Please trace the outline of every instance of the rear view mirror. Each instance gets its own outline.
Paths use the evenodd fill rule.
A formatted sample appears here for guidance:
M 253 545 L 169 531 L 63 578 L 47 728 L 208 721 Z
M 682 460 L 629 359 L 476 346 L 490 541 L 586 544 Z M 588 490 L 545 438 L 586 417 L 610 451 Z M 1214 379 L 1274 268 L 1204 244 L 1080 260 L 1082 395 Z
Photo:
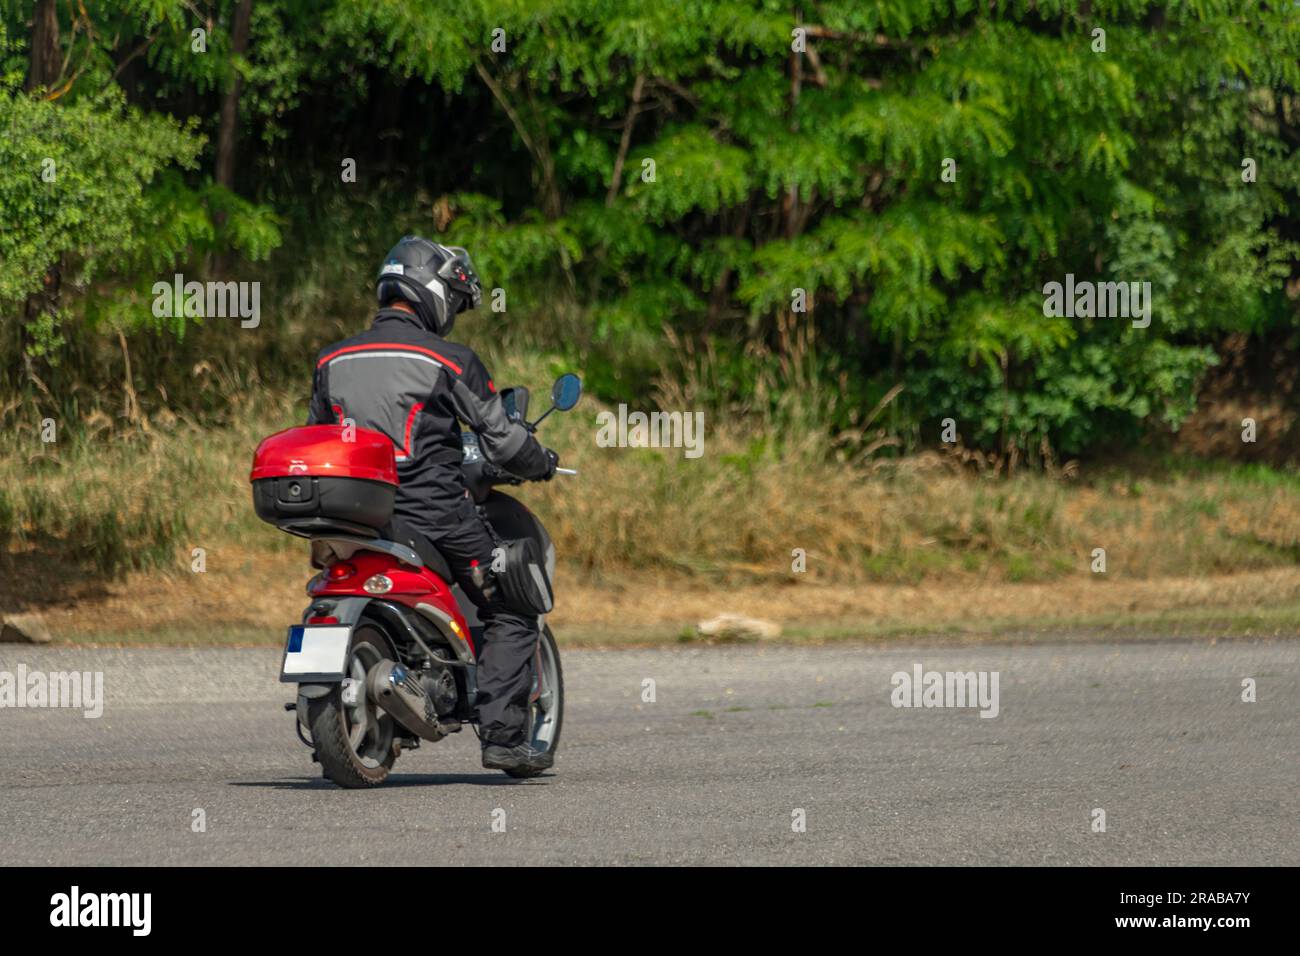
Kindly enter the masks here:
M 565 373 L 558 378 L 553 385 L 551 395 L 553 404 L 559 411 L 567 411 L 573 408 L 578 402 L 582 393 L 582 384 L 580 378 L 574 373 Z

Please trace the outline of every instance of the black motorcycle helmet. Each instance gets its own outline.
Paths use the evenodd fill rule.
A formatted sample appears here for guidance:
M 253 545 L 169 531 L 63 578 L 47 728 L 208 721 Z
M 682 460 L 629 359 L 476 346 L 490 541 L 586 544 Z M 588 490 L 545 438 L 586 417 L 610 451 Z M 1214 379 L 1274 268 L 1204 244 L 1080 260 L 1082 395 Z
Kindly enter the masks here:
M 456 314 L 480 305 L 482 297 L 481 286 L 468 253 L 464 248 L 443 246 L 422 237 L 409 235 L 403 237 L 388 253 L 377 277 L 376 298 L 381 307 L 400 300 L 410 304 L 424 328 L 443 337 L 451 331 Z

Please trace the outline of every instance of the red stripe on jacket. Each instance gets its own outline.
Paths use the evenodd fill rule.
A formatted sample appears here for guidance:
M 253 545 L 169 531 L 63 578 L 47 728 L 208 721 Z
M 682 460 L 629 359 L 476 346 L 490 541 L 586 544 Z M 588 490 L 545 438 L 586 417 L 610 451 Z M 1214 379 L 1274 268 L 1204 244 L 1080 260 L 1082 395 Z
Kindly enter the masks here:
M 349 346 L 337 350 L 321 358 L 316 367 L 320 367 L 339 355 L 351 352 L 373 350 L 393 350 L 417 352 L 432 357 L 458 374 L 463 374 L 463 368 L 439 354 L 423 347 L 400 343 L 374 343 L 369 344 Z
M 404 445 L 402 449 L 403 456 L 408 459 L 412 456 L 411 437 L 411 432 L 416 417 L 424 407 L 424 403 L 416 403 L 412 407 L 408 415 L 404 435 Z

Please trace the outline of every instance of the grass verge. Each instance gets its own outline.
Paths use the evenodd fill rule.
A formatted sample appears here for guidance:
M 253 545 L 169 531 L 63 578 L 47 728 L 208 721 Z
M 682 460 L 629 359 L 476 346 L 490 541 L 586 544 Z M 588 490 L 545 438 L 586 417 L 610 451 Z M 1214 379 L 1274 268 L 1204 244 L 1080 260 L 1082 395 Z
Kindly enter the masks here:
M 875 639 L 906 633 L 992 635 L 1027 627 L 1154 630 L 1198 626 L 1242 632 L 1295 628 L 1300 597 L 1300 473 L 1266 466 L 1154 458 L 1057 474 L 1023 473 L 1008 479 L 972 472 L 937 452 L 893 460 L 843 461 L 810 433 L 792 440 L 775 428 L 746 420 L 707 421 L 703 456 L 687 460 L 680 449 L 606 448 L 596 445 L 598 403 L 586 401 L 576 413 L 548 418 L 542 435 L 580 475 L 519 491 L 550 529 L 562 560 L 556 623 L 570 644 L 675 643 L 702 618 L 727 610 L 781 622 L 791 640 Z M 302 420 L 301 401 L 262 392 L 233 408 L 222 428 L 156 415 L 148 431 L 121 432 L 93 417 L 47 445 L 29 428 L 0 436 L 0 611 L 41 610 L 55 635 L 74 641 L 173 643 L 274 643 L 303 606 L 302 584 L 308 576 L 302 543 L 256 520 L 246 480 L 253 450 L 260 437 Z M 497 380 L 532 385 L 541 411 L 547 382 L 562 368 L 546 358 L 502 360 Z M 798 553 L 806 570 L 791 570 Z

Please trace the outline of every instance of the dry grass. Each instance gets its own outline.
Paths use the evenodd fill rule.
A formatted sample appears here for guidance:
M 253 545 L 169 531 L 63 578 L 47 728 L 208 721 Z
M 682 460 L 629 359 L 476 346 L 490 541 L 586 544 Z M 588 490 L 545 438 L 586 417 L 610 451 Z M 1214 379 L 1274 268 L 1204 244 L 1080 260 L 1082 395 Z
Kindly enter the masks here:
M 710 433 L 705 457 L 692 462 L 671 451 L 597 448 L 575 423 L 563 445 L 582 470 L 579 488 L 549 487 L 533 495 L 571 563 L 598 581 L 613 580 L 629 569 L 656 569 L 731 584 L 789 574 L 794 548 L 806 551 L 808 572 L 828 581 L 877 583 L 1045 581 L 1088 572 L 1094 548 L 1104 548 L 1109 579 L 1144 579 L 1219 574 L 1292 565 L 1300 558 L 1300 481 L 1230 469 L 1200 474 L 1177 472 L 1138 481 L 1126 474 L 1105 472 L 1070 481 L 1029 473 L 1010 479 L 973 475 L 934 453 L 857 468 L 811 456 L 787 457 L 752 437 L 720 428 Z
M 574 413 L 548 418 L 541 433 L 581 475 L 518 492 L 547 522 L 563 559 L 557 622 L 589 635 L 671 630 L 723 609 L 798 623 L 808 615 L 918 628 L 982 621 L 1116 615 L 1219 606 L 1262 607 L 1296 601 L 1300 558 L 1300 476 L 1259 466 L 1168 463 L 1141 472 L 1081 469 L 1074 478 L 1025 472 L 1010 479 L 973 473 L 953 455 L 924 454 L 901 460 L 836 461 L 813 431 L 781 431 L 746 418 L 706 419 L 705 454 L 690 460 L 679 450 L 597 447 L 596 403 L 587 399 Z M 156 416 L 148 433 L 121 431 L 90 420 L 61 443 L 45 447 L 31 430 L 9 432 L 0 469 L 0 527 L 8 533 L 0 608 L 41 607 L 56 631 L 72 637 L 151 632 L 206 639 L 191 622 L 249 633 L 295 619 L 306 574 L 301 543 L 257 521 L 245 479 L 257 439 L 301 419 L 302 409 L 287 397 L 262 396 L 233 411 L 229 426 L 214 430 Z M 545 407 L 543 385 L 557 369 L 540 360 L 498 362 L 498 380 L 536 385 L 535 411 Z M 206 574 L 190 573 L 192 548 L 206 550 Z M 1090 573 L 1092 550 L 1107 552 L 1106 574 Z M 806 551 L 807 572 L 791 573 L 792 550 Z M 781 434 L 801 434 L 801 444 L 777 441 Z
M 1200 625 L 1220 633 L 1300 633 L 1300 568 L 1283 568 L 1208 577 L 1183 577 L 1124 582 L 1081 575 L 1039 584 L 926 582 L 918 585 L 849 585 L 817 582 L 813 577 L 792 575 L 782 582 L 720 589 L 642 574 L 599 587 L 563 574 L 557 584 L 559 603 L 550 620 L 565 643 L 606 646 L 683 640 L 699 621 L 725 611 L 777 621 L 791 638 L 886 637 L 902 633 L 988 636 L 1081 628 L 1131 628 L 1152 634 L 1177 625 Z M 115 643 L 151 642 L 188 645 L 277 643 L 287 625 L 298 620 L 305 601 L 301 588 L 309 574 L 304 550 L 289 554 L 257 555 L 239 563 L 240 551 L 218 552 L 205 575 L 184 572 L 136 573 L 81 601 L 46 609 L 47 624 L 60 639 L 76 642 Z

